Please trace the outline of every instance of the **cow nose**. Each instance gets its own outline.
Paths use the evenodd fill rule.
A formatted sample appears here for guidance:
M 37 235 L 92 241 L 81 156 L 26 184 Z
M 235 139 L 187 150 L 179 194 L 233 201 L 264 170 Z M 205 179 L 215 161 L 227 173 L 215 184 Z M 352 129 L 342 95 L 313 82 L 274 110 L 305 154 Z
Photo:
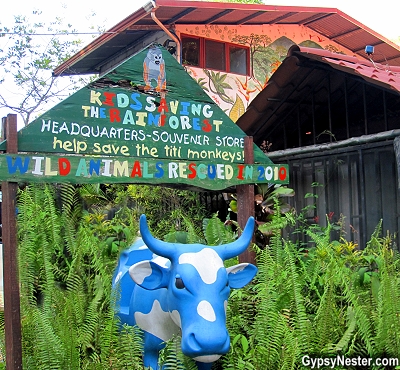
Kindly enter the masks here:
M 196 333 L 190 333 L 188 337 L 187 344 L 189 351 L 195 354 L 204 353 L 211 354 L 224 354 L 229 351 L 230 343 L 230 339 L 227 331 L 225 329 L 223 333 L 219 334 L 211 331 L 202 330 Z

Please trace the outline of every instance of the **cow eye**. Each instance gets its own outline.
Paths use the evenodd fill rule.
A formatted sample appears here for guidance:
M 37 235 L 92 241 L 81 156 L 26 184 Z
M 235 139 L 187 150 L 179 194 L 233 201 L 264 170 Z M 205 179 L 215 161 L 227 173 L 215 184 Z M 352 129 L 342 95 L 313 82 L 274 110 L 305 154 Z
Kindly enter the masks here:
M 180 289 L 184 289 L 185 287 L 183 280 L 179 277 L 177 277 L 175 281 L 175 284 L 176 288 Z

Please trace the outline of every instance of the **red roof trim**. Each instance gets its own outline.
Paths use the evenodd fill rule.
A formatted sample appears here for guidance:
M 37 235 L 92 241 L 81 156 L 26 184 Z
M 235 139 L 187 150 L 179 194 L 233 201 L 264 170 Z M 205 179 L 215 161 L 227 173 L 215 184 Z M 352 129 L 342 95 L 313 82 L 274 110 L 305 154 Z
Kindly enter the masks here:
M 311 48 L 294 45 L 289 50 L 287 56 L 293 55 L 297 52 L 304 54 L 311 56 L 309 57 L 316 56 L 322 57 L 320 58 L 329 62 L 334 62 L 337 64 L 347 65 L 348 63 L 352 63 L 358 66 L 355 68 L 361 68 L 364 66 L 372 68 L 377 72 L 383 69 L 387 69 L 389 74 L 400 73 L 400 66 L 387 66 L 381 63 L 377 63 L 356 57 L 338 53 L 336 53 L 323 49 Z
M 330 65 L 334 68 L 340 69 L 349 73 L 356 74 L 365 79 L 369 79 L 373 83 L 383 85 L 387 88 L 400 92 L 400 67 L 387 65 L 366 60 L 359 59 L 359 58 L 331 52 L 327 50 L 303 47 L 294 44 L 289 50 L 287 57 L 294 56 L 298 53 L 306 57 L 317 59 Z

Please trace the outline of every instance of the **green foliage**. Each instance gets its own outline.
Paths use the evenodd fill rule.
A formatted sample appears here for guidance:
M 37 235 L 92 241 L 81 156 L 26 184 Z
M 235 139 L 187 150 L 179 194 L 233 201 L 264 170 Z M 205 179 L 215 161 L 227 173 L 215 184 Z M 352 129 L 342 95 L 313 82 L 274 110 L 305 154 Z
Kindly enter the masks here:
M 395 247 L 394 237 L 388 234 L 383 237 L 380 223 L 364 249 L 360 250 L 353 242 L 332 238 L 334 226 L 327 217 L 327 226 L 307 225 L 301 220 L 309 241 L 306 247 L 299 248 L 297 244 L 282 236 L 282 229 L 294 220 L 279 211 L 279 203 L 275 203 L 277 210 L 269 224 L 270 238 L 267 247 L 262 249 L 256 247 L 258 272 L 253 282 L 242 289 L 232 290 L 227 311 L 227 327 L 231 337 L 231 350 L 214 365 L 214 369 L 299 369 L 302 356 L 397 357 L 400 352 L 400 257 Z M 110 245 L 115 242 L 118 251 L 129 244 L 137 231 L 136 217 L 139 211 L 148 211 L 152 204 L 162 204 L 155 194 L 145 200 L 138 189 L 109 188 L 103 191 L 66 185 L 56 187 L 35 185 L 20 191 L 18 199 L 19 251 L 23 351 L 24 369 L 142 369 L 142 332 L 136 327 L 120 327 L 112 309 L 111 277 L 116 263 L 117 253 Z M 158 232 L 177 242 L 197 242 L 203 240 L 212 245 L 229 243 L 237 237 L 229 225 L 219 220 L 216 214 L 200 223 L 191 216 L 197 206 L 193 196 L 181 201 L 182 193 L 171 192 L 175 205 L 193 204 L 193 210 L 172 209 L 164 214 L 172 225 Z M 180 337 L 173 337 L 168 343 L 159 358 L 165 369 L 196 369 L 195 363 L 180 352 Z M 115 212 L 115 220 L 108 220 L 104 214 L 112 208 Z M 4 317 L 0 315 L 0 325 L 4 330 Z M 167 225 L 167 221 L 158 216 L 160 224 Z M 236 258 L 226 264 L 237 263 Z M 178 227 L 177 216 L 182 216 Z M 0 344 L 4 348 L 3 335 Z
M 126 186 L 116 185 L 109 186 L 108 192 L 113 193 L 117 203 L 124 204 L 134 211 L 137 217 L 142 213 L 146 214 L 149 226 L 155 236 L 163 240 L 166 235 L 178 231 L 183 231 L 189 233 L 189 239 L 197 240 L 202 239 L 202 221 L 206 214 L 206 210 L 199 200 L 198 193 L 185 190 L 179 190 L 160 186 L 138 185 L 130 185 Z
M 294 190 L 285 186 L 278 184 L 257 184 L 256 189 L 257 195 L 255 196 L 256 210 L 256 219 L 260 221 L 266 221 L 270 219 L 270 215 L 277 211 L 277 205 L 281 213 L 288 213 L 291 209 L 290 205 L 284 202 L 284 198 L 293 197 L 295 194 Z
M 194 360 L 184 355 L 183 354 L 180 347 L 181 340 L 181 336 L 175 336 L 168 341 L 167 342 L 165 348 L 160 352 L 159 363 L 160 367 L 165 370 L 197 370 L 196 364 Z
M 281 237 L 280 220 L 274 222 L 277 227 L 266 250 L 258 250 L 257 261 L 259 270 L 253 285 L 232 294 L 229 302 L 227 323 L 232 340 L 231 351 L 220 360 L 224 369 L 262 368 L 275 369 L 298 369 L 303 355 L 323 356 L 370 357 L 397 357 L 399 353 L 400 327 L 399 319 L 400 306 L 399 255 L 393 248 L 393 236 L 380 237 L 380 224 L 365 249 L 359 251 L 354 243 L 342 239 L 338 241 L 331 238 L 332 225 L 317 229 L 316 224 L 307 230 L 310 240 L 309 249 L 299 249 L 292 242 Z M 250 314 L 243 312 L 243 307 L 250 307 Z M 280 219 L 285 215 L 277 213 L 273 217 Z M 243 346 L 245 339 L 249 345 Z
M 56 189 L 48 185 L 36 185 L 27 187 L 18 194 L 19 256 L 21 291 L 22 336 L 24 368 L 33 369 L 110 369 L 142 369 L 140 332 L 135 328 L 120 328 L 112 307 L 111 281 L 116 263 L 117 253 L 107 247 L 107 241 L 111 236 L 125 243 L 118 246 L 122 248 L 130 243 L 136 225 L 123 225 L 124 220 L 133 219 L 126 214 L 122 218 L 117 211 L 116 217 L 111 221 L 98 217 L 98 213 L 90 213 L 79 194 L 81 190 L 70 185 L 64 185 Z M 56 199 L 60 199 L 60 204 L 56 208 Z M 122 225 L 122 231 L 115 226 Z M 55 197 L 56 190 L 60 197 Z M 123 228 L 130 229 L 124 233 Z
M 230 224 L 226 225 L 219 219 L 217 214 L 213 214 L 212 218 L 205 218 L 203 221 L 203 230 L 207 245 L 215 246 L 218 245 L 227 244 L 233 241 L 237 236 L 237 234 L 233 232 Z

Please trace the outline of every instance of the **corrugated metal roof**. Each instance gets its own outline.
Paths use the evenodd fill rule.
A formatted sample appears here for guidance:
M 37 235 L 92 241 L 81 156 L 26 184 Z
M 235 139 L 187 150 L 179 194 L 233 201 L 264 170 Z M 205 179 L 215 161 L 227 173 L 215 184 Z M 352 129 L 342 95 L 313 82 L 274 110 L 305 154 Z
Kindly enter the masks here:
M 393 90 L 400 93 L 400 67 L 381 63 L 376 63 L 372 57 L 369 61 L 362 60 L 357 58 L 324 50 L 304 47 L 293 47 L 288 55 L 294 55 L 299 53 L 311 59 L 319 60 L 328 64 L 332 67 L 343 71 L 347 73 L 358 75 L 367 81 L 385 88 Z
M 269 80 L 266 86 L 253 100 L 246 111 L 239 119 L 237 123 L 249 136 L 253 136 L 255 143 L 259 145 L 273 128 L 283 122 L 289 127 L 298 125 L 296 109 L 301 107 L 302 117 L 311 117 L 311 109 L 327 110 L 327 95 L 331 97 L 332 102 L 344 94 L 344 86 L 347 85 L 349 91 L 352 91 L 352 100 L 349 104 L 349 110 L 353 112 L 359 111 L 362 120 L 363 108 L 366 103 L 371 111 L 375 106 L 377 111 L 382 111 L 382 100 L 373 99 L 369 102 L 365 102 L 361 80 L 378 89 L 387 91 L 393 94 L 393 106 L 400 107 L 400 67 L 377 63 L 373 61 L 364 60 L 354 56 L 349 56 L 320 49 L 301 47 L 296 45 L 291 47 L 286 58 Z
M 358 74 L 367 80 L 371 79 L 375 81 L 375 83 L 394 90 L 400 93 L 400 70 L 396 73 L 394 72 L 395 68 L 388 65 L 377 64 L 369 65 L 369 66 L 359 63 L 352 63 L 341 60 L 329 58 L 324 58 L 325 61 L 329 63 L 336 68 L 343 69 L 343 67 L 348 70 L 353 70 L 355 74 Z
M 366 56 L 364 51 L 365 45 L 374 45 L 376 53 L 376 62 L 384 62 L 385 58 L 391 65 L 400 66 L 400 47 L 339 10 L 334 8 L 305 7 L 213 2 L 190 1 L 158 0 L 147 4 L 120 22 L 95 40 L 75 55 L 55 69 L 54 75 L 85 74 L 99 73 L 102 67 L 115 58 L 121 58 L 130 56 L 138 46 L 142 47 L 143 41 L 161 29 L 151 17 L 151 12 L 154 8 L 156 16 L 166 27 L 172 29 L 175 24 L 218 24 L 241 25 L 270 25 L 274 24 L 285 25 L 304 25 L 343 46 L 362 58 Z

